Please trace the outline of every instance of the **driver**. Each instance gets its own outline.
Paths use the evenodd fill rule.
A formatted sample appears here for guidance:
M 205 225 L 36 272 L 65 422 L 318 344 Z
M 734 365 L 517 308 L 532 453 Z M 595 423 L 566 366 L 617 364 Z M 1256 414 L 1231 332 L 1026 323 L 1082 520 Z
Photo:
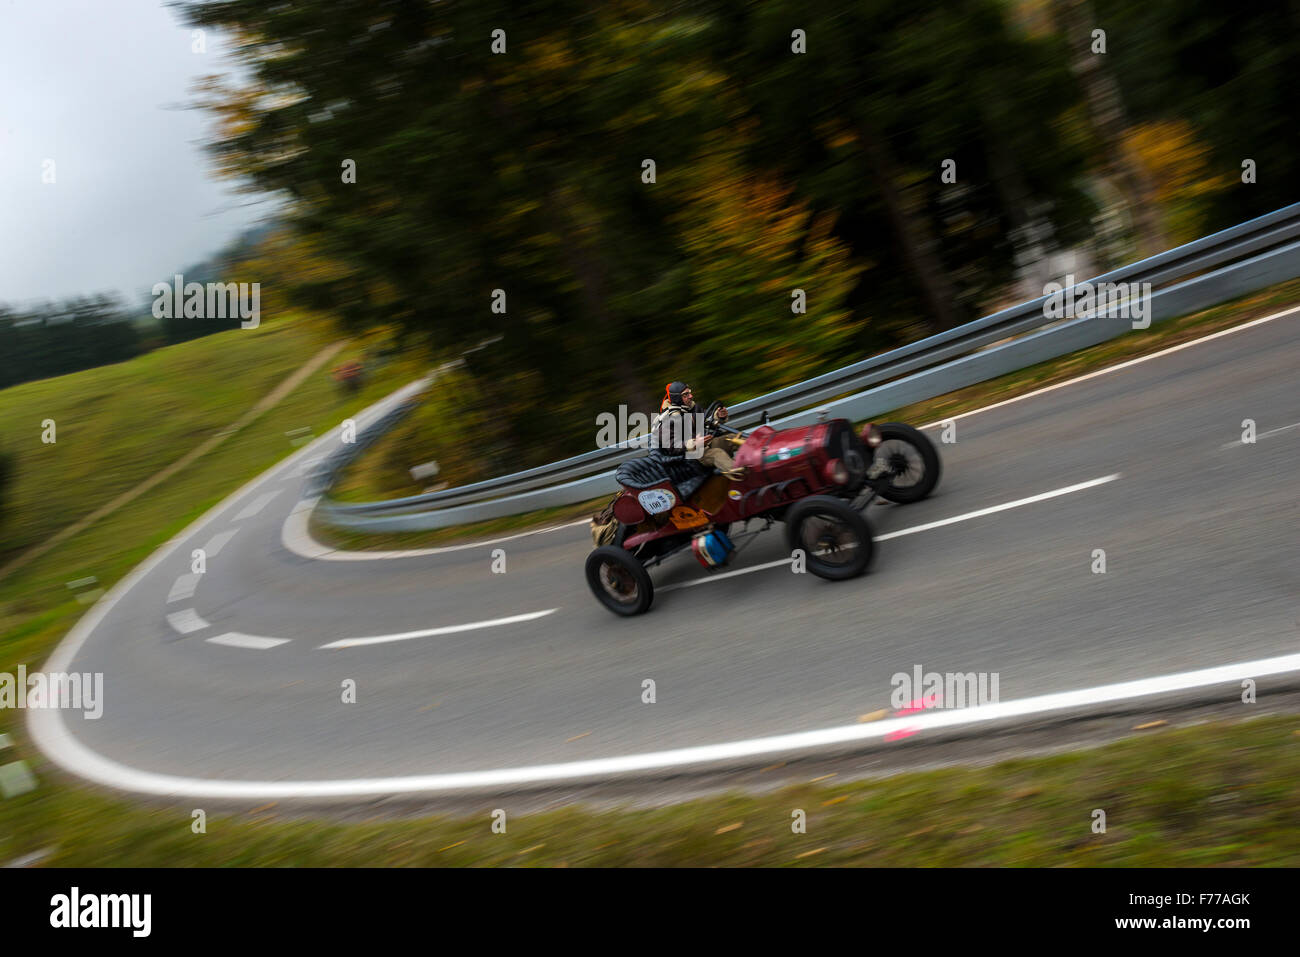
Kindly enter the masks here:
M 657 455 L 673 458 L 684 458 L 687 451 L 703 450 L 698 459 L 705 467 L 714 468 L 733 481 L 739 481 L 744 475 L 744 469 L 736 467 L 729 450 L 734 447 L 733 441 L 725 436 L 691 435 L 696 415 L 702 415 L 704 410 L 694 402 L 693 392 L 688 384 L 678 381 L 667 384 L 659 415 L 654 420 L 653 430 Z M 719 407 L 713 415 L 721 423 L 729 416 L 726 407 Z

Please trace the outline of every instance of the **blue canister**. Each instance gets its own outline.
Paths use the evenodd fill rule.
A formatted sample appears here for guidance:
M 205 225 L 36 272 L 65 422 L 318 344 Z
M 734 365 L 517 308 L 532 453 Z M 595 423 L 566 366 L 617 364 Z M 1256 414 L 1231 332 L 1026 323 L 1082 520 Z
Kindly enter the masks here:
M 720 530 L 716 529 L 697 536 L 692 541 L 692 549 L 698 561 L 706 568 L 715 568 L 725 564 L 734 550 L 734 545 L 726 534 Z

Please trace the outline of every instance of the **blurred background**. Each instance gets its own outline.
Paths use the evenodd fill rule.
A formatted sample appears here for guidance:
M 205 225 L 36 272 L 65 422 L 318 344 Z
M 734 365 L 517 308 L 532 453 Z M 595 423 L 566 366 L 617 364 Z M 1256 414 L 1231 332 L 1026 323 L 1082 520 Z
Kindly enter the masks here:
M 445 360 L 489 338 L 394 439 L 405 451 L 380 484 L 405 489 L 410 460 L 437 459 L 453 484 L 590 449 L 595 415 L 620 405 L 650 411 L 670 377 L 696 382 L 699 394 L 737 401 L 1036 296 L 1046 281 L 1071 272 L 1081 279 L 1295 201 L 1300 159 L 1294 150 L 1295 76 L 1300 75 L 1300 11 L 1293 2 L 961 0 L 934 10 L 890 2 L 431 2 L 403 0 L 277 4 L 227 1 L 169 5 L 177 27 L 209 43 L 202 76 L 180 100 L 202 111 L 210 167 L 247 197 L 257 216 L 233 242 L 153 271 L 148 281 L 228 279 L 261 282 L 266 322 L 311 312 L 353 333 L 369 330 L 401 354 Z M 156 320 L 125 278 L 114 292 L 92 289 L 0 306 L 0 388 L 114 361 L 230 327 L 221 321 Z M 807 315 L 791 315 L 791 290 L 806 291 Z M 1243 184 L 1243 160 L 1257 164 L 1257 181 Z M 505 312 L 490 308 L 495 289 L 505 291 Z M 21 37 L 23 6 L 6 13 Z M 129 31 L 100 43 L 130 45 Z
M 1293 0 L 952 0 L 935 8 L 893 0 L 740 2 L 337 0 L 89 3 L 70 0 L 0 7 L 0 673 L 42 661 L 97 597 L 200 514 L 304 443 L 436 366 L 439 379 L 420 404 L 369 450 L 339 497 L 378 498 L 505 474 L 592 449 L 600 413 L 656 410 L 668 380 L 688 380 L 699 399 L 738 402 L 1042 295 L 1048 281 L 1094 276 L 1299 200 L 1300 5 Z M 83 862 L 333 863 L 329 842 L 313 824 L 285 831 L 281 850 L 247 851 L 235 836 L 195 845 L 118 800 L 56 785 L 21 731 L 21 713 L 0 710 L 0 859 Z M 1168 759 L 1159 742 L 1121 755 L 1108 771 L 1151 809 L 1230 862 L 1240 853 L 1201 800 L 1256 774 L 1294 804 L 1292 727 L 1277 723 L 1268 759 L 1245 770 L 1218 756 L 1246 753 L 1231 735 Z M 933 779 L 920 806 L 903 782 L 881 861 L 906 864 L 923 813 L 940 822 L 926 861 L 965 864 L 1009 835 L 991 863 L 1052 863 L 1081 846 L 1046 815 L 1034 843 L 1014 841 L 1034 780 L 1008 794 L 1005 829 L 989 837 L 965 775 Z M 260 284 L 260 326 L 239 330 L 239 319 L 159 318 L 151 288 L 183 279 Z M 366 832 L 350 845 L 351 862 L 425 863 L 465 840 L 421 826 L 386 850 Z M 735 837 L 734 863 L 766 862 L 734 821 L 759 814 L 724 803 L 701 817 L 701 861 Z M 680 863 L 631 824 L 612 841 L 588 827 L 594 859 L 620 863 Z M 1175 861 L 1163 839 L 1116 850 L 1116 863 Z M 1295 844 L 1294 809 L 1282 808 L 1259 847 Z M 393 609 L 411 593 L 385 580 L 373 605 Z M 1082 766 L 1049 794 L 1074 793 L 1099 775 Z M 1002 615 L 1008 579 L 999 579 L 990 614 Z M 1228 308 L 1207 320 L 1217 329 L 1242 318 Z M 496 860 L 466 846 L 463 863 Z M 27 761 L 36 778 L 2 773 Z M 1273 298 L 1293 304 L 1295 280 Z

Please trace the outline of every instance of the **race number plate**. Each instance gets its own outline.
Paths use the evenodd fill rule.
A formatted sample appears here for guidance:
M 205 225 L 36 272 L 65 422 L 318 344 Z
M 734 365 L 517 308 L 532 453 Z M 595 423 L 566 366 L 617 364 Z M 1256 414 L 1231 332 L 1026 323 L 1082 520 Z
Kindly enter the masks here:
M 650 489 L 639 492 L 637 497 L 638 501 L 650 515 L 660 514 L 672 508 L 676 501 L 675 496 L 669 491 L 662 489 Z

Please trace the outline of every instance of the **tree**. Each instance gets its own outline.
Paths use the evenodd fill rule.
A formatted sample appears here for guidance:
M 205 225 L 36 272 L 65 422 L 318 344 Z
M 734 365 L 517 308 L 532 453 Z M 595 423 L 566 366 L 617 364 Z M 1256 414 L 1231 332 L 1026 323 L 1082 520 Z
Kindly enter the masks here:
M 721 2 L 712 47 L 723 70 L 738 78 L 760 127 L 753 162 L 777 166 L 817 208 L 839 210 L 839 231 L 859 260 L 869 263 L 857 303 L 907 277 L 901 292 L 927 332 L 936 332 L 970 318 L 1007 283 L 1014 269 L 1013 229 L 1040 209 L 1061 242 L 1077 237 L 1091 207 L 1079 184 L 1088 156 L 1063 121 L 1080 94 L 1063 62 L 1060 40 L 1014 34 L 996 0 L 965 0 L 936 9 L 877 0 L 851 5 L 782 1 L 756 7 Z M 807 34 L 806 53 L 792 52 L 791 32 L 796 26 Z M 948 184 L 940 177 L 945 161 L 953 161 L 956 181 Z

